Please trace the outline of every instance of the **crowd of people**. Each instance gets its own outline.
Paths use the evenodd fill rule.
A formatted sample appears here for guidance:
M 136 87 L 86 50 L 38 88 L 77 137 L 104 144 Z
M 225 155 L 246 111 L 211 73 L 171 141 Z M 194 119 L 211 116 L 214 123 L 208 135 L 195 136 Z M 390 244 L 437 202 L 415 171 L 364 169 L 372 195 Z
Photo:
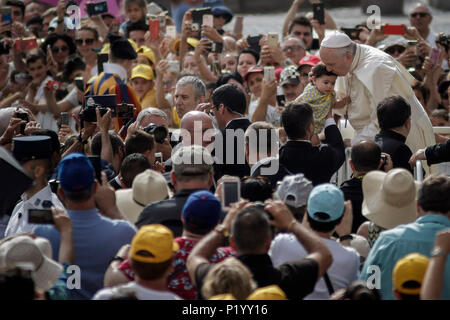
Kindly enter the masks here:
M 372 29 L 364 22 L 351 28 L 338 27 L 327 9 L 322 18 L 299 8 L 303 3 L 317 4 L 319 0 L 293 0 L 281 29 L 268 34 L 246 35 L 244 17 L 235 15 L 221 0 L 171 0 L 170 11 L 146 0 L 113 0 L 82 8 L 82 17 L 76 26 L 64 0 L 53 5 L 37 0 L 1 0 L 0 49 L 0 169 L 5 182 L 0 194 L 0 297 L 8 299 L 89 300 L 301 300 L 391 300 L 450 299 L 450 177 L 440 172 L 436 165 L 450 161 L 450 134 L 433 132 L 433 127 L 449 127 L 450 56 L 448 35 L 433 29 L 431 8 L 420 2 L 412 8 L 404 25 L 393 26 L 385 23 Z M 348 161 L 352 177 L 340 183 L 338 170 Z M 349 126 L 355 133 L 349 138 L 340 133 Z M 234 28 L 224 27 L 234 21 Z

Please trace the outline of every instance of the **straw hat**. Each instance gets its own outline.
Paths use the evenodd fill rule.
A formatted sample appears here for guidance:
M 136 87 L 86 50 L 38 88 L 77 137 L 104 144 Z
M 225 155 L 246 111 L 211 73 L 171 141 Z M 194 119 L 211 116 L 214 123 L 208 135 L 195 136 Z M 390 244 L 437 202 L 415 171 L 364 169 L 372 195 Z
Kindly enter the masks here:
M 376 170 L 372 171 L 365 175 L 362 184 L 364 199 L 362 206 L 362 213 L 368 220 L 385 229 L 391 229 L 399 225 L 410 223 L 416 220 L 417 216 L 416 201 L 416 194 L 421 184 L 415 183 L 414 179 L 410 172 L 401 168 L 391 169 L 388 173 Z
M 165 199 L 171 195 L 166 180 L 162 174 L 150 169 L 148 169 L 137 175 L 133 181 L 131 189 L 116 190 L 116 202 L 119 209 L 127 218 L 130 222 L 135 223 L 146 205 L 158 201 Z

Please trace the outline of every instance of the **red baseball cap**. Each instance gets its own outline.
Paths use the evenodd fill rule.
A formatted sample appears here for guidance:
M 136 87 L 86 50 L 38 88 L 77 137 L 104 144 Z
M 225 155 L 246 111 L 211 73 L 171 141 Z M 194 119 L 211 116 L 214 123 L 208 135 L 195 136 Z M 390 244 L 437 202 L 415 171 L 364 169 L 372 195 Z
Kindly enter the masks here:
M 300 67 L 304 65 L 308 65 L 313 66 L 317 65 L 321 60 L 320 58 L 314 55 L 307 55 L 301 59 L 298 64 L 299 66 Z
M 253 65 L 248 71 L 244 77 L 244 81 L 246 82 L 247 81 L 248 77 L 251 73 L 264 73 L 264 67 L 263 67 L 259 65 Z

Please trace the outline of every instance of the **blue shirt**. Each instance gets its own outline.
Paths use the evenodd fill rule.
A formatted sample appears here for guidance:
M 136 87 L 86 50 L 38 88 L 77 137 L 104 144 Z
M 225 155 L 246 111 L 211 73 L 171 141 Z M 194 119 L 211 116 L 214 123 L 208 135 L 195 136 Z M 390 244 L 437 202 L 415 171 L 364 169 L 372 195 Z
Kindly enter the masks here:
M 429 257 L 434 246 L 435 237 L 436 233 L 444 229 L 450 228 L 450 219 L 441 214 L 428 214 L 419 218 L 415 222 L 408 224 L 399 226 L 393 229 L 382 232 L 371 250 L 366 260 L 359 279 L 366 280 L 374 275 L 374 271 L 368 273 L 368 267 L 372 265 L 376 265 L 380 268 L 381 274 L 381 285 L 380 292 L 384 300 L 393 300 L 392 275 L 394 267 L 397 261 L 408 254 L 417 252 Z M 442 295 L 442 299 L 450 300 L 450 257 L 447 257 L 445 272 L 444 285 Z M 371 283 L 374 283 L 371 278 Z
M 81 274 L 81 289 L 69 289 L 69 299 L 75 300 L 86 299 L 91 299 L 97 291 L 103 288 L 104 275 L 111 261 L 121 247 L 125 244 L 131 243 L 131 241 L 136 232 L 135 228 L 130 222 L 122 220 L 113 220 L 100 215 L 97 209 L 89 210 L 68 210 L 68 214 L 72 222 L 73 230 L 73 239 L 75 254 L 75 264 L 80 268 Z M 35 235 L 46 238 L 51 242 L 53 252 L 53 258 L 58 261 L 58 256 L 60 244 L 60 233 L 51 225 L 43 225 L 35 228 Z

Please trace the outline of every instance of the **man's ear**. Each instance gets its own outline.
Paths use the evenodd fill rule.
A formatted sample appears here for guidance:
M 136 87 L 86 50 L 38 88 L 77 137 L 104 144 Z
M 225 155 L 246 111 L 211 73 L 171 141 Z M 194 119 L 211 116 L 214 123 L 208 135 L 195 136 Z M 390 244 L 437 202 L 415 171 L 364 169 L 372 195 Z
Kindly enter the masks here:
M 236 249 L 236 244 L 232 235 L 230 235 L 229 240 L 230 245 L 235 251 Z
M 177 183 L 176 179 L 175 174 L 172 170 L 171 174 L 170 172 L 170 176 L 171 182 L 175 189 L 176 185 L 176 181 Z
M 355 168 L 353 163 L 351 159 L 349 159 L 349 161 L 350 167 L 352 171 L 355 171 Z

